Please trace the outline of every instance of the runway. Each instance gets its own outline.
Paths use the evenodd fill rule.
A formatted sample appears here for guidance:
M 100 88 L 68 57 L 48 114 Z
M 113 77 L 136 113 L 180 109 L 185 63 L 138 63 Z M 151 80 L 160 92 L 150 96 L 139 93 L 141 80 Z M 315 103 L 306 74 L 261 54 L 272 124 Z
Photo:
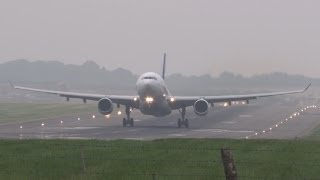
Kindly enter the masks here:
M 135 127 L 122 127 L 122 119 L 124 115 L 117 115 L 116 111 L 108 118 L 101 115 L 95 114 L 96 118 L 92 118 L 93 113 L 79 116 L 66 116 L 62 118 L 50 118 L 45 120 L 22 123 L 16 123 L 0 125 L 0 138 L 9 138 L 26 139 L 30 138 L 49 139 L 63 138 L 66 139 L 124 139 L 149 140 L 167 138 L 231 138 L 235 139 L 254 138 L 262 138 L 291 139 L 304 136 L 309 133 L 311 129 L 319 125 L 320 110 L 317 108 L 309 108 L 303 112 L 289 120 L 285 121 L 294 113 L 305 107 L 300 104 L 263 102 L 261 103 L 255 103 L 247 105 L 239 105 L 228 107 L 223 107 L 219 106 L 211 109 L 207 116 L 201 117 L 195 115 L 192 108 L 187 109 L 187 117 L 190 123 L 189 128 L 177 128 L 177 120 L 180 116 L 179 112 L 174 112 L 169 116 L 158 118 L 143 115 L 137 110 L 132 111 L 132 115 L 135 119 Z M 283 124 L 279 123 L 284 120 Z M 270 127 L 274 128 L 270 131 Z

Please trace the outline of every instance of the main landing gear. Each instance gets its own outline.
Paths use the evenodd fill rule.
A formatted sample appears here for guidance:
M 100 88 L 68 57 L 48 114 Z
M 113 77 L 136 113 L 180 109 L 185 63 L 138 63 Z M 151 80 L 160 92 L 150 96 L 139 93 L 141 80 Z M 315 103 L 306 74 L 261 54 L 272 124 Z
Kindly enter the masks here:
M 182 118 L 180 119 L 179 117 L 178 122 L 178 128 L 182 128 L 180 127 L 184 125 L 187 129 L 189 127 L 189 123 L 188 119 L 185 119 L 186 108 L 184 106 L 181 111 L 179 109 L 179 111 L 181 114 Z
M 133 118 L 130 118 L 130 116 L 131 110 L 129 106 L 126 106 L 126 110 L 125 110 L 127 117 L 128 118 L 123 118 L 123 127 L 126 127 L 127 125 L 127 124 L 131 126 L 132 128 L 134 126 L 134 122 Z

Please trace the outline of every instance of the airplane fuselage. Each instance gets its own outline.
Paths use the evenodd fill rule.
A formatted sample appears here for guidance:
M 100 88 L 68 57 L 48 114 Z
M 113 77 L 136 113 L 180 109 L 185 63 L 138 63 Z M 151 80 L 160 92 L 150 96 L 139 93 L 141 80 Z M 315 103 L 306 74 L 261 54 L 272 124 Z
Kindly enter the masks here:
M 136 85 L 136 89 L 139 96 L 139 108 L 142 114 L 148 115 L 152 115 L 158 117 L 162 117 L 167 115 L 171 113 L 173 111 L 172 110 L 168 101 L 168 97 L 170 97 L 170 94 L 163 79 L 160 75 L 157 74 L 152 72 L 142 74 L 137 81 Z

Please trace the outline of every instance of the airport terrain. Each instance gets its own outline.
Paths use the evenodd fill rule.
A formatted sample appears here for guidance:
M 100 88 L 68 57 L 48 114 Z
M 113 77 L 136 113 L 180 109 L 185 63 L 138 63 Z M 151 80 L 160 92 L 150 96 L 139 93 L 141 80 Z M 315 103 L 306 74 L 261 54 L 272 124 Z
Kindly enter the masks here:
M 285 140 L 244 140 L 210 139 L 162 139 L 164 140 L 145 141 L 115 140 L 111 141 L 89 140 L 0 140 L 0 165 L 1 169 L 0 173 L 1 179 L 134 179 L 225 179 L 220 154 L 220 148 L 230 148 L 233 154 L 239 179 L 317 179 L 319 171 L 320 149 L 319 141 Z
M 190 120 L 190 128 L 177 128 L 176 120 L 180 115 L 176 112 L 163 118 L 142 115 L 135 109 L 132 114 L 136 119 L 134 127 L 122 127 L 122 120 L 123 114 L 118 115 L 117 108 L 109 118 L 98 114 L 95 103 L 81 104 L 67 102 L 55 103 L 1 103 L 2 114 L 6 114 L 0 124 L 0 176 L 5 179 L 149 179 L 225 179 L 220 154 L 220 148 L 230 148 L 234 156 L 239 178 L 244 179 L 318 179 L 320 144 L 320 123 L 319 119 L 320 111 L 319 107 L 313 106 L 313 100 L 300 98 L 288 100 L 280 98 L 278 102 L 273 99 L 254 101 L 250 105 L 235 104 L 231 107 L 218 104 L 210 110 L 207 116 L 199 118 L 193 112 L 192 108 L 187 109 L 187 115 Z
M 120 109 L 122 114 L 118 115 L 117 108 L 109 118 L 98 114 L 95 103 L 85 105 L 81 104 L 68 103 L 54 104 L 10 104 L 1 112 L 8 118 L 1 118 L 0 131 L 0 137 L 5 138 L 40 138 L 53 139 L 57 138 L 74 139 L 132 139 L 147 140 L 167 138 L 225 138 L 242 139 L 249 135 L 252 138 L 291 139 L 300 138 L 310 133 L 311 130 L 320 124 L 318 117 L 318 109 L 311 108 L 290 119 L 289 118 L 294 114 L 312 103 L 307 101 L 279 101 L 275 103 L 273 99 L 264 101 L 254 101 L 248 105 L 234 105 L 230 107 L 225 107 L 218 105 L 211 109 L 207 116 L 199 117 L 195 115 L 192 108 L 187 109 L 187 116 L 190 122 L 190 128 L 177 128 L 176 122 L 180 115 L 177 111 L 168 116 L 160 118 L 149 116 L 143 116 L 139 111 L 133 110 L 132 115 L 135 119 L 135 127 L 122 127 L 123 109 Z M 274 126 L 271 132 L 261 133 L 265 130 L 267 131 Z M 256 136 L 251 136 L 256 133 L 260 133 Z M 283 120 L 283 124 L 278 124 Z M 279 127 L 274 127 L 277 123 Z M 91 117 L 95 114 L 95 118 Z M 291 120 L 285 122 L 286 119 Z

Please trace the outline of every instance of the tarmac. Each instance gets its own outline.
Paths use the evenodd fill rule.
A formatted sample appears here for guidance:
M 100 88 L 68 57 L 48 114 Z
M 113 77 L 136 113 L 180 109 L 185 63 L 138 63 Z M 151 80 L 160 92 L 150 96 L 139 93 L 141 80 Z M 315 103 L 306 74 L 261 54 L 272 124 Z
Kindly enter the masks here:
M 0 138 L 5 139 L 69 139 L 102 139 L 106 140 L 119 139 L 150 140 L 168 138 L 220 138 L 243 139 L 262 139 L 266 138 L 271 139 L 292 139 L 302 137 L 308 134 L 314 128 L 320 124 L 320 109 L 312 104 L 305 102 L 297 104 L 290 102 L 277 102 L 273 103 L 272 101 L 262 102 L 257 102 L 247 105 L 238 104 L 226 107 L 218 105 L 210 109 L 209 113 L 205 116 L 201 117 L 195 114 L 192 107 L 187 109 L 186 117 L 189 119 L 189 128 L 177 128 L 177 120 L 180 116 L 179 112 L 175 111 L 170 115 L 165 117 L 160 118 L 142 115 L 139 110 L 133 110 L 131 117 L 135 119 L 134 127 L 122 127 L 123 109 L 121 115 L 118 115 L 117 110 L 111 115 L 107 117 L 95 113 L 76 116 L 65 116 L 58 118 L 51 118 L 29 122 L 15 123 L 0 125 Z

